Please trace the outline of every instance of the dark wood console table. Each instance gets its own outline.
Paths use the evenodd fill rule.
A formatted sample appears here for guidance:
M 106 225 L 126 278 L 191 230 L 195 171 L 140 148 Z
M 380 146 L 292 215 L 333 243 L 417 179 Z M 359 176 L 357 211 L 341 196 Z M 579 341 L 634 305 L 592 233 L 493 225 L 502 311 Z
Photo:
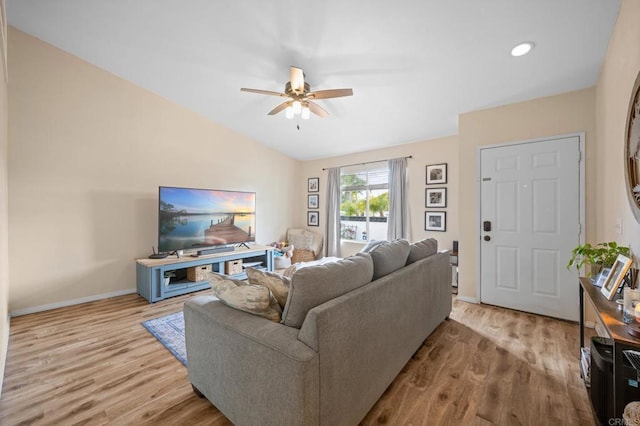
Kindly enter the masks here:
M 601 293 L 599 287 L 594 286 L 590 279 L 581 276 L 579 288 L 580 316 L 580 347 L 585 347 L 584 330 L 584 303 L 585 297 L 591 305 L 604 326 L 609 338 L 613 340 L 613 359 L 614 389 L 609 390 L 614 394 L 614 409 L 615 417 L 621 419 L 626 404 L 635 399 L 629 392 L 629 380 L 637 378 L 636 373 L 624 356 L 622 351 L 627 349 L 640 350 L 640 339 L 631 336 L 628 332 L 622 318 L 622 310 L 618 310 L 615 300 L 608 301 Z M 617 294 L 615 298 L 621 298 Z

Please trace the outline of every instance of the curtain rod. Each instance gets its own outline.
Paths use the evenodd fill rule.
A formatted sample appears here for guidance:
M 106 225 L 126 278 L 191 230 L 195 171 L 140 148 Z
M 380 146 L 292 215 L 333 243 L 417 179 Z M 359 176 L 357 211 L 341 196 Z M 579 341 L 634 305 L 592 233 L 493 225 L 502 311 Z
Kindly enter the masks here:
M 356 163 L 339 166 L 336 166 L 341 168 L 345 167 L 348 167 L 358 165 L 363 165 L 380 162 L 389 161 L 393 159 L 388 159 L 386 160 L 380 160 L 364 162 L 360 163 Z M 413 158 L 412 155 L 408 155 L 410 156 L 400 157 L 396 157 L 398 158 L 402 158 L 409 159 Z M 325 171 L 329 168 L 324 168 L 321 170 Z

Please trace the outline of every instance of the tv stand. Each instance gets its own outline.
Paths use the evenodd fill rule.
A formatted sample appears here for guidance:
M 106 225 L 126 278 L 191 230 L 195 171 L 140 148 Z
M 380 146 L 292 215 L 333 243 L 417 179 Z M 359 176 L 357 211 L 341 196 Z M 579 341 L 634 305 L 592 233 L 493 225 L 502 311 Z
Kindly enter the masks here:
M 273 247 L 267 246 L 253 245 L 248 248 L 244 247 L 229 247 L 227 251 L 206 254 L 196 258 L 172 255 L 164 259 L 136 259 L 137 293 L 152 303 L 171 297 L 211 288 L 210 282 L 206 280 L 198 281 L 191 281 L 187 279 L 187 269 L 196 267 L 211 266 L 211 271 L 219 273 L 224 275 L 226 262 L 241 259 L 246 263 L 259 262 L 262 268 L 273 272 Z M 230 278 L 242 280 L 247 278 L 244 270 L 242 273 L 231 275 Z
M 234 251 L 234 247 L 232 246 L 220 246 L 218 247 L 213 247 L 205 249 L 199 250 L 197 252 L 197 256 L 200 256 L 214 254 L 219 253 L 230 252 Z M 246 247 L 247 249 L 251 249 L 250 248 L 247 244 Z

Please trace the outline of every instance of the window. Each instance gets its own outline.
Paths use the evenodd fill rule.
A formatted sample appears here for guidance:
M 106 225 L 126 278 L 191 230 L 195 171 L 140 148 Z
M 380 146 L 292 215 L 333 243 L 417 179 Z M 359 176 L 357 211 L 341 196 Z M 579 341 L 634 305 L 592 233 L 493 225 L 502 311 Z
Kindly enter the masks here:
M 341 203 L 340 207 L 341 225 L 341 238 L 347 240 L 357 240 L 361 241 L 376 240 L 385 240 L 387 236 L 387 220 L 389 207 L 388 188 L 388 167 L 386 162 L 381 165 L 380 163 L 347 167 L 341 170 Z

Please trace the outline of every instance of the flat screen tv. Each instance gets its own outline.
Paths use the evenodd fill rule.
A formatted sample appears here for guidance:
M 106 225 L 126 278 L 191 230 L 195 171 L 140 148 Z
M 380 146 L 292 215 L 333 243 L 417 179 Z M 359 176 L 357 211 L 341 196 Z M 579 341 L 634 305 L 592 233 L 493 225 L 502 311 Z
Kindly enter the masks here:
M 252 192 L 247 192 L 171 187 L 160 186 L 159 191 L 159 233 L 158 242 L 159 252 L 171 252 L 177 250 L 189 250 L 207 247 L 250 242 L 255 242 L 256 220 L 255 216 L 256 204 L 256 194 Z

